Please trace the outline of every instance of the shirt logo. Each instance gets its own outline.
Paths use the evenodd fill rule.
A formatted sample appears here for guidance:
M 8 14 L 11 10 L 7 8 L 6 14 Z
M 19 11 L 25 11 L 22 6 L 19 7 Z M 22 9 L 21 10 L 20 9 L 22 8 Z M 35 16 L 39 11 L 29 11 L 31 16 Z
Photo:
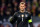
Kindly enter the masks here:
M 20 15 L 17 16 L 20 17 Z
M 28 17 L 27 13 L 26 15 L 25 13 L 25 17 Z
M 22 16 L 23 17 L 24 17 L 23 13 Z

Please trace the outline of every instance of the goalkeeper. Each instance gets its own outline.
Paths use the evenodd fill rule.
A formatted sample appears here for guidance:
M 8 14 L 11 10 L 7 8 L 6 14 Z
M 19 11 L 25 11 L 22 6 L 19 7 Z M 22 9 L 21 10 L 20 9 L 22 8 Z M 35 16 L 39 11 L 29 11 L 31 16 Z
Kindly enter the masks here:
M 17 21 L 17 27 L 28 27 L 28 22 L 30 25 L 30 27 L 33 27 L 32 18 L 31 17 L 31 13 L 30 13 L 26 11 L 25 10 L 25 3 L 23 2 L 22 1 L 19 5 L 20 10 L 18 11 L 20 12 L 15 12 L 13 16 L 10 20 L 10 23 L 13 24 Z

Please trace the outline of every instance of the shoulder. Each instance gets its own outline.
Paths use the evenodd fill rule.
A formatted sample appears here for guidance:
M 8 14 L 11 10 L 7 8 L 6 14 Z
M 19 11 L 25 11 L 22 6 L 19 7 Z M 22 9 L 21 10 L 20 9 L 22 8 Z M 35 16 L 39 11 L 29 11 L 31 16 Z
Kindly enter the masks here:
M 30 12 L 26 11 L 26 13 L 31 14 Z
M 24 11 L 27 13 L 29 11 Z
M 15 12 L 14 15 L 18 14 L 18 12 Z

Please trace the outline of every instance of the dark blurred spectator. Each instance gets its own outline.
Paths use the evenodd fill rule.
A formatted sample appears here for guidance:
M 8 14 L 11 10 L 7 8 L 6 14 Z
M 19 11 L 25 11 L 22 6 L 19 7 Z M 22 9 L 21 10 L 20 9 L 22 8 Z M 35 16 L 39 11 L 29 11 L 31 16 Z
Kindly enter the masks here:
M 8 9 L 11 13 L 11 15 L 13 15 L 13 11 L 11 10 L 13 10 L 10 6 Z
M 6 11 L 6 15 L 10 16 L 9 15 L 12 13 L 10 11 Z
M 8 21 L 9 22 L 5 21 L 7 22 L 3 22 L 4 27 L 13 27 L 13 25 Z
M 8 3 L 8 7 L 11 7 L 11 3 Z
M 10 27 L 7 23 L 6 27 Z
M 5 0 L 5 4 L 8 5 L 8 3 L 12 3 L 12 0 Z
M 7 10 L 12 11 L 12 8 L 10 7 L 7 8 L 9 9 Z
M 26 0 L 26 3 L 28 3 L 28 0 Z
M 17 9 L 19 5 L 18 4 L 15 0 L 13 3 L 12 1 L 12 6 L 14 10 L 15 6 Z
M 40 5 L 40 0 L 37 0 L 38 4 L 39 7 Z
M 1 26 L 2 27 L 4 27 L 3 23 Z
M 1 11 L 0 17 L 0 21 L 3 21 L 4 15 L 3 11 L 2 13 Z
M 7 8 L 7 10 L 11 12 L 12 15 L 12 4 L 10 3 L 8 3 Z
M 0 27 L 1 27 L 2 23 L 1 19 L 0 22 Z
M 33 26 L 34 27 L 35 27 L 34 23 Z
M 2 3 L 1 8 L 1 10 L 2 12 L 5 6 L 5 3 Z
M 2 3 L 1 7 L 1 11 L 0 12 L 1 12 L 1 16 L 5 17 L 4 16 L 4 10 L 6 10 L 6 6 L 5 3 Z
M 11 14 L 11 10 L 12 12 L 11 8 L 7 8 L 5 11 L 5 15 L 6 15 L 10 16 Z
M 8 3 L 7 8 L 7 9 L 12 8 L 12 7 L 11 3 Z
M 2 0 L 2 3 L 5 3 L 5 0 Z
M 38 2 L 36 1 L 38 0 L 33 0 L 34 3 Z
M 25 2 L 27 0 L 22 0 L 22 2 Z
M 16 0 L 13 0 L 12 3 L 14 6 L 15 8 L 18 4 L 18 2 Z
M 3 9 L 5 6 L 5 0 L 1 0 L 1 11 L 3 11 Z
M 32 4 L 33 3 L 37 4 L 36 5 L 37 8 L 38 6 L 38 4 L 37 0 L 33 0 Z
M 8 3 L 12 3 L 12 0 L 8 0 Z
M 12 4 L 11 2 L 13 8 L 14 6 L 15 0 L 12 0 Z
M 17 23 L 16 26 L 14 27 L 17 27 Z
M 5 15 L 4 20 L 5 18 L 7 22 L 8 20 L 11 15 L 11 11 L 10 10 L 7 10 L 5 11 Z
M 1 5 L 1 0 L 0 1 L 0 7 Z
M 39 25 L 36 27 L 40 27 L 40 23 Z
M 31 7 L 30 5 L 30 1 L 28 1 L 28 5 L 26 6 Z
M 18 11 L 16 7 L 14 7 L 13 12 L 14 13 Z
M 15 0 L 18 4 L 23 0 Z
M 29 6 L 27 9 L 28 12 L 31 12 L 31 10 Z
M 6 16 L 10 16 L 11 15 L 11 11 L 7 10 L 5 13 Z
M 39 1 L 39 7 L 40 5 L 40 0 Z
M 14 2 L 14 7 L 17 7 L 18 3 L 17 5 L 17 2 Z
M 34 3 L 32 7 L 33 16 L 35 16 L 36 4 Z
M 30 2 L 28 1 L 27 7 L 27 11 L 30 12 L 31 12 L 31 8 L 30 10 L 31 5 L 30 7 Z
M 36 10 L 36 15 L 39 16 L 40 16 L 40 8 L 39 6 Z

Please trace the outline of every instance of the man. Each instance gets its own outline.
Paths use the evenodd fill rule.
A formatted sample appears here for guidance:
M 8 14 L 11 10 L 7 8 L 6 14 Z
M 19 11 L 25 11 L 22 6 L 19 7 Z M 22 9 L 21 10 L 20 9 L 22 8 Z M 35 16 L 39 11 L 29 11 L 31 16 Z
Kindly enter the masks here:
M 10 23 L 14 24 L 16 20 L 17 22 L 17 27 L 28 27 L 28 21 L 30 25 L 30 27 L 33 27 L 31 16 L 31 13 L 30 13 L 26 11 L 25 10 L 25 4 L 26 3 L 22 2 L 19 4 L 19 8 L 20 8 L 19 12 L 14 13 L 13 17 L 10 19 Z

